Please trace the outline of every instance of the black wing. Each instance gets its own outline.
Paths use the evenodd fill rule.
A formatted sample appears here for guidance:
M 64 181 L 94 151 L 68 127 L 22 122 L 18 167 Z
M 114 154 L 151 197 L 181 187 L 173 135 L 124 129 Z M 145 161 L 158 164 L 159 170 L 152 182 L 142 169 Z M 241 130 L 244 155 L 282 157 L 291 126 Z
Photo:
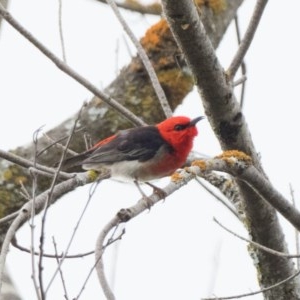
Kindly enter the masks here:
M 126 130 L 120 131 L 113 140 L 103 145 L 96 149 L 92 153 L 88 153 L 88 157 L 83 160 L 82 164 L 90 164 L 99 163 L 108 164 L 122 161 L 126 160 L 130 161 L 133 160 L 137 160 L 141 162 L 146 161 L 154 157 L 160 147 L 165 146 L 167 150 L 171 152 L 172 148 L 160 135 L 157 128 L 154 126 L 145 126 L 147 127 L 134 128 Z

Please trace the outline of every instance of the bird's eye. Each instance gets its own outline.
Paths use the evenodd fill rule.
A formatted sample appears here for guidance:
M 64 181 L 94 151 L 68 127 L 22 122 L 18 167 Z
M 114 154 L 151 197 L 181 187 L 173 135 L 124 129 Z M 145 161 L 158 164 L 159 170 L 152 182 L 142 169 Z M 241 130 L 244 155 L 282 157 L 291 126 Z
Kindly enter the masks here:
M 180 131 L 186 129 L 187 125 L 183 124 L 177 124 L 174 126 L 174 130 L 176 131 Z

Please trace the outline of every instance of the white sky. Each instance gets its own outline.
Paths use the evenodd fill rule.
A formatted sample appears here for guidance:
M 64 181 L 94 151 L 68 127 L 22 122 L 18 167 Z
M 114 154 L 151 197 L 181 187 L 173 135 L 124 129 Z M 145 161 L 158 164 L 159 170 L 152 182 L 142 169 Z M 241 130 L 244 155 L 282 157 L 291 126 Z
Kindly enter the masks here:
M 117 299 L 143 300 L 182 299 L 197 299 L 213 294 L 223 296 L 242 293 L 257 289 L 255 270 L 247 253 L 246 244 L 224 232 L 211 220 L 214 216 L 225 225 L 246 236 L 245 230 L 226 209 L 201 190 L 198 184 L 193 182 L 144 214 L 126 224 L 126 233 L 119 245 L 115 283 Z M 272 182 L 285 196 L 289 197 L 289 182 L 294 186 L 295 197 L 299 197 L 299 178 L 297 174 L 299 163 L 297 156 L 299 152 L 298 133 L 300 48 L 299 43 L 300 1 L 291 0 L 288 7 L 282 5 L 282 1 L 269 1 L 262 21 L 246 59 L 248 74 L 246 93 L 245 113 L 257 150 L 261 155 L 263 165 Z M 5 22 L 2 26 L 0 45 L 0 57 L 1 149 L 8 150 L 31 141 L 33 132 L 44 124 L 45 132 L 78 110 L 83 101 L 90 98 L 90 93 L 55 67 L 51 62 Z M 63 25 L 68 63 L 92 82 L 104 88 L 114 77 L 118 68 L 130 60 L 120 25 L 107 7 L 92 0 L 63 0 Z M 132 205 L 139 199 L 139 192 L 129 185 L 109 181 L 101 183 L 87 211 L 70 252 L 81 253 L 94 249 L 97 236 L 101 229 L 120 208 Z M 11 0 L 10 10 L 17 19 L 56 54 L 61 55 L 58 28 L 58 1 Z M 52 236 L 56 239 L 60 252 L 64 250 L 78 218 L 88 198 L 88 186 L 71 193 L 51 209 L 47 220 L 47 252 L 53 253 Z M 12 248 L 8 256 L 8 266 L 24 300 L 35 299 L 31 275 L 30 256 Z M 93 257 L 66 261 L 63 268 L 70 299 L 77 295 L 93 263 Z M 195 143 L 195 150 L 214 156 L 221 152 L 206 120 L 199 123 L 199 136 Z M 230 33 L 217 52 L 224 68 L 228 66 L 235 50 L 234 28 L 230 27 Z M 134 32 L 140 37 L 157 18 L 124 13 Z M 204 114 L 198 97 L 195 91 L 176 113 L 193 117 Z M 84 290 L 81 299 L 104 299 L 96 278 L 95 273 Z M 244 31 L 255 1 L 247 0 L 241 11 L 240 22 Z M 64 299 L 60 280 L 58 277 L 48 295 L 50 299 Z M 25 225 L 18 235 L 19 242 L 26 247 L 30 246 L 29 226 Z M 52 275 L 56 264 L 53 260 L 45 260 L 44 267 L 45 284 Z M 293 240 L 293 229 L 283 221 L 288 241 Z M 39 234 L 39 219 L 36 219 L 36 240 Z M 108 269 L 110 265 L 109 254 L 105 261 Z M 163 186 L 169 181 L 165 178 L 158 186 Z M 108 254 L 114 252 L 116 248 L 110 248 Z M 250 299 L 263 299 L 260 295 Z

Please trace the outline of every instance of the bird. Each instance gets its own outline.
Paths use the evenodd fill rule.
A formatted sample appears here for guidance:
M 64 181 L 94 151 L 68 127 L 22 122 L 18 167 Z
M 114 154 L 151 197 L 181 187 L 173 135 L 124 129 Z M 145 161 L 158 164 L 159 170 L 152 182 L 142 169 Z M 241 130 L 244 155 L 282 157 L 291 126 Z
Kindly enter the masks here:
M 172 175 L 177 169 L 183 166 L 193 146 L 193 141 L 198 133 L 196 126 L 197 123 L 205 117 L 201 116 L 191 119 L 185 116 L 173 116 L 155 125 L 150 125 L 122 130 L 115 134 L 96 143 L 93 147 L 82 153 L 66 159 L 63 164 L 64 169 L 80 166 L 85 170 L 92 170 L 101 172 L 104 169 L 109 172 L 110 178 L 122 181 L 132 181 L 137 185 L 143 196 L 145 196 L 139 186 L 139 182 L 143 182 L 147 183 L 155 189 L 155 186 L 149 183 L 149 181 Z

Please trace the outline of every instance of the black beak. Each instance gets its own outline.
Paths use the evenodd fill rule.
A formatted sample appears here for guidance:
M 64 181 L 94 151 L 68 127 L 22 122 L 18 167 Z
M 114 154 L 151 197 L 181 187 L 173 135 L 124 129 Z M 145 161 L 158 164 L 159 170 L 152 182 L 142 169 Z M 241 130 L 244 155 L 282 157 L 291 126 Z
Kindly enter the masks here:
M 206 117 L 204 116 L 200 116 L 196 118 L 195 117 L 192 121 L 191 119 L 189 126 L 193 126 L 197 125 L 195 124 Z

